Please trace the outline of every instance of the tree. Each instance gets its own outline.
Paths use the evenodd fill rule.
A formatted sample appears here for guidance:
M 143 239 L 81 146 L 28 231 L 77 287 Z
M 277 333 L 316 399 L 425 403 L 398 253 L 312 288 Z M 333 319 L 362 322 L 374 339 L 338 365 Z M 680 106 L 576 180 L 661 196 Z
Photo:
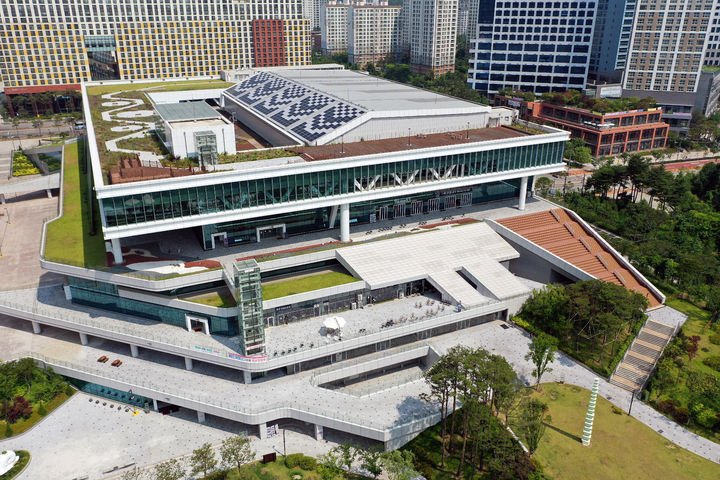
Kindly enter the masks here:
M 546 177 L 539 177 L 535 182 L 535 187 L 541 197 L 547 197 L 551 188 L 553 184 L 552 180 Z
M 17 368 L 18 374 L 24 378 L 29 392 L 32 376 L 36 368 L 36 365 L 34 359 L 28 357 L 22 359 L 17 362 Z
M 590 163 L 592 159 L 592 152 L 590 148 L 586 146 L 585 142 L 580 138 L 573 138 L 565 144 L 565 152 L 564 154 L 565 158 L 577 163 L 582 164 Z
M 38 131 L 39 135 L 43 134 L 41 132 L 42 121 L 36 118 L 32 120 L 32 123 L 33 127 L 38 129 Z
M 525 402 L 521 410 L 520 417 L 520 422 L 519 429 L 523 436 L 526 442 L 526 446 L 532 455 L 537 448 L 546 428 L 545 422 L 552 419 L 547 415 L 548 409 L 548 405 L 536 398 L 531 398 Z
M 171 459 L 156 465 L 153 474 L 153 478 L 156 480 L 181 480 L 185 475 L 185 469 L 178 459 Z
M 379 447 L 372 447 L 366 450 L 364 449 L 359 449 L 358 452 L 360 459 L 360 463 L 361 467 L 371 474 L 373 478 L 377 478 L 382 472 L 382 467 L 381 463 L 383 452 Z
M 318 457 L 318 472 L 323 480 L 332 480 L 343 473 L 342 465 L 342 462 L 340 458 L 333 450 L 323 454 Z
M 408 450 L 396 450 L 394 451 L 385 453 L 382 458 L 382 464 L 388 476 L 389 480 L 411 480 L 419 475 L 414 466 L 414 454 Z
M 554 356 L 557 349 L 557 339 L 542 332 L 532 339 L 529 350 L 524 359 L 532 362 L 535 368 L 532 375 L 536 377 L 536 389 L 539 389 L 539 385 L 543 374 L 553 370 L 548 365 L 554 361 Z
M 250 448 L 250 441 L 245 433 L 242 433 L 228 438 L 224 440 L 220 449 L 220 454 L 223 464 L 227 468 L 231 468 L 235 465 L 239 471 L 243 464 L 248 463 L 254 460 L 256 453 Z
M 340 463 L 345 470 L 351 470 L 353 463 L 358 455 L 357 449 L 350 443 L 345 442 L 332 449 L 338 457 L 340 462 Z
M 134 468 L 123 473 L 119 480 L 142 480 L 146 478 L 146 475 L 144 471 L 139 469 L 138 467 L 134 467 Z
M 190 460 L 191 473 L 194 475 L 202 473 L 204 478 L 216 468 L 217 464 L 217 459 L 215 458 L 215 454 L 210 443 L 204 443 L 201 447 L 193 451 Z

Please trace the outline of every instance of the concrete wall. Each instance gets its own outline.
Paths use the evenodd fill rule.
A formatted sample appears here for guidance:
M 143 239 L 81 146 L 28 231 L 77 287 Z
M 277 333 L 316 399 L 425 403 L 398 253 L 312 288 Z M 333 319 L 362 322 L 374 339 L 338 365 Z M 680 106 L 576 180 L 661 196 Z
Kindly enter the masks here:
M 171 144 L 171 149 L 173 154 L 182 158 L 189 157 L 196 157 L 197 155 L 194 136 L 195 132 L 203 131 L 212 131 L 216 137 L 217 147 L 218 153 L 236 154 L 235 138 L 233 125 L 225 122 L 221 125 L 206 126 L 200 125 L 196 128 L 191 128 L 187 127 L 179 128 L 170 123 L 165 122 L 165 127 L 166 137 Z

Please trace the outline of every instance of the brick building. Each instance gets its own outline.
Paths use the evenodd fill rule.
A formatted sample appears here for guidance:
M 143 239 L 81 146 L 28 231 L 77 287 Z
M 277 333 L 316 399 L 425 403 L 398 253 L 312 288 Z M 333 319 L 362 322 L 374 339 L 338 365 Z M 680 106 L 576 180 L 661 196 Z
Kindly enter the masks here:
M 661 120 L 662 108 L 655 108 L 605 113 L 594 112 L 577 107 L 556 105 L 541 101 L 527 101 L 520 98 L 495 95 L 495 106 L 505 106 L 517 109 L 521 119 L 549 125 L 569 131 L 572 138 L 582 138 L 591 150 L 593 156 L 604 156 L 665 148 L 669 130 L 669 126 Z

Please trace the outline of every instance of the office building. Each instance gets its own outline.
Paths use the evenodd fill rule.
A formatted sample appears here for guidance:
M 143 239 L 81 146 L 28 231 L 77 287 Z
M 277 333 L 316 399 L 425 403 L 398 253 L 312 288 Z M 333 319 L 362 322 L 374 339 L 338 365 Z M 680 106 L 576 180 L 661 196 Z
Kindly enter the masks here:
M 597 11 L 590 58 L 589 71 L 589 78 L 597 82 L 608 82 L 612 83 L 619 82 L 622 77 L 622 72 L 625 66 L 632 28 L 635 5 L 635 0 L 597 0 Z
M 522 1 L 505 1 L 481 0 L 479 6 L 477 34 L 471 45 L 471 57 L 468 74 L 468 83 L 479 92 L 493 95 L 503 88 L 539 93 L 565 91 L 569 89 L 582 89 L 587 81 L 596 9 L 596 1 Z
M 409 55 L 412 72 L 424 74 L 432 71 L 435 75 L 439 75 L 454 71 L 456 47 L 458 8 L 458 0 L 404 0 L 403 5 L 403 17 L 404 29 L 403 48 Z
M 169 0 L 146 0 L 129 3 L 121 0 L 74 2 L 51 0 L 40 2 L 25 2 L 21 0 L 7 0 L 0 3 L 0 80 L 4 85 L 6 94 L 24 93 L 72 88 L 85 81 L 118 79 L 129 80 L 182 77 L 217 76 L 221 71 L 263 65 L 304 65 L 310 62 L 309 22 L 303 18 L 301 0 L 261 1 L 238 2 L 233 0 L 192 0 L 181 2 Z

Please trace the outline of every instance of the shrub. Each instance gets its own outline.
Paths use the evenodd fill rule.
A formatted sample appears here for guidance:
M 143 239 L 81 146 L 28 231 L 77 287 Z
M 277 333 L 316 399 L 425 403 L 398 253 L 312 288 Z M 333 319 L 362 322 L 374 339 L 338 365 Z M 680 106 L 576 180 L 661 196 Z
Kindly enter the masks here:
M 11 425 L 9 424 L 11 423 L 6 423 L 6 426 L 4 434 L 6 438 L 9 437 L 11 437 L 13 434 L 13 430 Z
M 40 416 L 44 416 L 48 413 L 47 412 L 44 402 L 38 406 L 37 412 Z
M 717 371 L 720 371 L 720 356 L 711 356 L 709 357 L 708 357 L 703 360 L 703 364 Z
M 686 407 L 681 407 L 675 409 L 672 413 L 672 418 L 678 423 L 683 425 L 688 423 L 689 417 L 689 411 Z
M 292 479 L 296 476 L 298 476 L 302 478 L 304 477 L 302 470 L 301 470 L 295 469 L 297 470 L 291 470 L 288 475 L 289 475 L 289 478 Z
M 225 470 L 219 470 L 209 474 L 205 479 L 206 480 L 226 480 L 229 474 L 229 471 Z
M 255 473 L 252 468 L 245 467 L 240 470 L 237 476 L 238 480 L 256 480 L 259 478 L 258 477 Z
M 614 405 L 612 405 L 611 408 L 612 412 L 615 414 L 619 415 L 623 414 L 623 410 Z
M 658 402 L 657 405 L 658 410 L 663 413 L 670 413 L 674 411 L 677 405 L 675 401 L 672 399 L 667 399 Z
M 709 340 L 712 344 L 719 345 L 720 345 L 720 333 L 716 333 L 709 336 Z
M 65 388 L 65 393 L 68 397 L 73 395 L 75 391 L 75 390 L 71 385 L 67 385 Z
M 299 464 L 301 459 L 302 459 L 303 455 L 302 453 L 293 453 L 295 454 L 290 454 L 285 457 L 284 462 L 286 467 L 292 469 L 292 468 L 296 468 Z
M 314 471 L 317 467 L 317 461 L 315 458 L 307 456 L 302 456 L 299 461 L 299 465 L 303 470 L 310 471 Z

